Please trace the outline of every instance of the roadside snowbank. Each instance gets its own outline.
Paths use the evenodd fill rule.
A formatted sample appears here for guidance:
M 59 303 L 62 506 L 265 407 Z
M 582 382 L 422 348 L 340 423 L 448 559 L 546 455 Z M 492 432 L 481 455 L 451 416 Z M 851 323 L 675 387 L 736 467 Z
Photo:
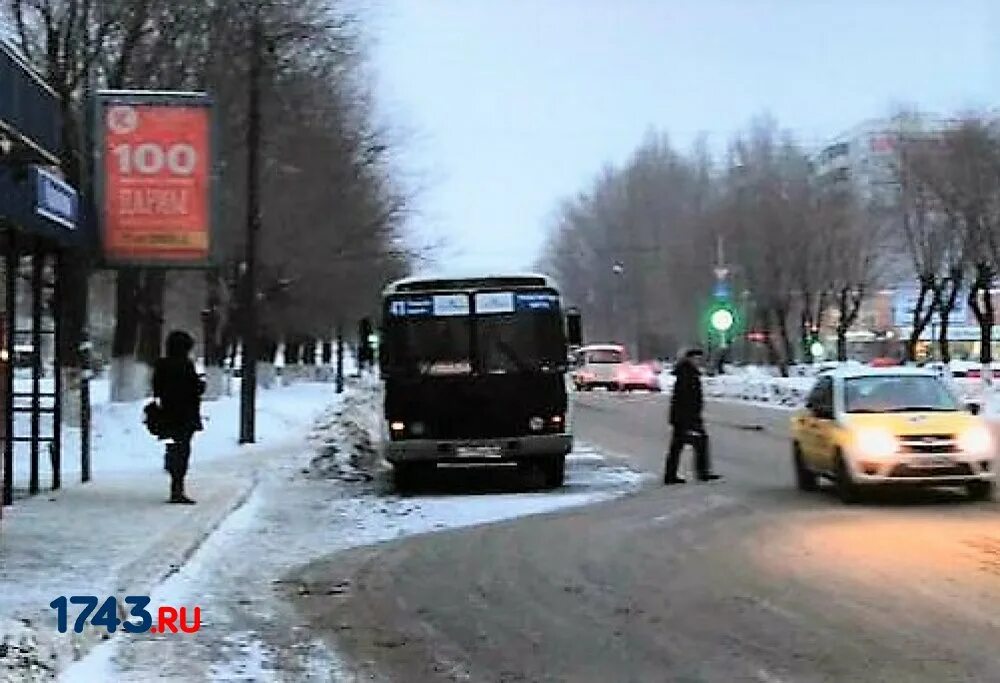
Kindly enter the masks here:
M 112 403 L 108 400 L 109 386 L 107 380 L 99 380 L 92 383 L 92 471 L 95 479 L 107 474 L 162 469 L 163 444 L 148 433 L 142 421 L 145 400 L 125 403 Z M 319 382 L 301 382 L 290 385 L 258 390 L 256 428 L 257 443 L 254 448 L 271 447 L 311 424 L 334 397 L 334 384 Z M 243 452 L 238 442 L 239 404 L 238 394 L 203 403 L 202 410 L 205 429 L 195 436 L 193 444 L 194 463 L 209 461 Z M 62 467 L 64 487 L 78 481 L 81 470 L 80 451 L 80 430 L 72 428 L 64 428 Z M 24 443 L 16 450 L 13 470 L 15 487 L 22 488 L 27 486 L 29 474 L 28 449 Z M 51 480 L 52 464 L 47 456 L 40 459 L 40 477 L 43 487 Z

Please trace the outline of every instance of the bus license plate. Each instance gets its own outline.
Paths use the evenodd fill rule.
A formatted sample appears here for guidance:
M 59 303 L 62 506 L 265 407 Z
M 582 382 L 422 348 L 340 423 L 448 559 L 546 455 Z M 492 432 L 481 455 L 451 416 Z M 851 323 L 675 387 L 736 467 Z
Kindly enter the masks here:
M 457 456 L 467 458 L 498 458 L 502 457 L 502 448 L 498 445 L 466 445 L 457 447 Z

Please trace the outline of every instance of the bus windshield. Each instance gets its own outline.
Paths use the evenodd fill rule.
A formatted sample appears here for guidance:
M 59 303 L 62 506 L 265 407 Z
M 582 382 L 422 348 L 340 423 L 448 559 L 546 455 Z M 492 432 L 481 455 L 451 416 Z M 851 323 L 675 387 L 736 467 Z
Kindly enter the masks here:
M 389 301 L 385 343 L 389 370 L 422 375 L 509 374 L 563 371 L 566 364 L 565 338 L 557 294 L 549 292 L 508 292 L 477 293 L 475 308 L 471 307 L 472 299 L 458 301 L 466 295 L 441 295 L 395 298 Z
M 521 372 L 545 372 L 564 366 L 566 362 L 562 322 L 559 313 L 547 312 L 521 312 L 508 314 L 485 316 L 478 319 L 476 327 L 477 347 L 481 371 L 487 374 L 503 374 Z
M 388 342 L 391 350 L 395 366 L 408 372 L 435 376 L 468 374 L 472 373 L 471 344 L 471 320 L 467 317 L 427 317 L 401 320 L 390 328 Z

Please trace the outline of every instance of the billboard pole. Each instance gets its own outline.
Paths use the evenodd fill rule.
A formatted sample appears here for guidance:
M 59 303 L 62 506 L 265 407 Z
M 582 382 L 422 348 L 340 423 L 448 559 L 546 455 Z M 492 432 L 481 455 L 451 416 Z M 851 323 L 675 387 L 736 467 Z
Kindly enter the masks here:
M 245 259 L 243 314 L 242 359 L 239 444 L 255 443 L 256 362 L 257 358 L 257 335 L 256 267 L 257 235 L 260 225 L 258 173 L 260 133 L 260 74 L 262 70 L 262 29 L 258 6 L 255 2 L 251 20 L 248 119 L 246 141 L 248 158 L 247 163 L 247 214 L 245 244 Z

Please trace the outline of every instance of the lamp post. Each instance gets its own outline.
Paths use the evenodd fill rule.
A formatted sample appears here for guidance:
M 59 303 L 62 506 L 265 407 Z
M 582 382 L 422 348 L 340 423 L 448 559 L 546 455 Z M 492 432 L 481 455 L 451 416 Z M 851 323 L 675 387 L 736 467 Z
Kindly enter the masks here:
M 625 270 L 624 264 L 620 261 L 614 261 L 611 268 L 613 276 L 612 291 L 612 315 L 610 323 L 611 327 L 609 339 L 613 338 L 615 331 L 621 329 L 621 325 L 619 324 L 621 300 L 621 283 Z
M 240 400 L 240 425 L 239 444 L 255 443 L 256 366 L 257 354 L 257 307 L 256 284 L 257 236 L 260 226 L 259 187 L 258 169 L 260 146 L 260 79 L 263 66 L 263 34 L 259 6 L 255 1 L 251 9 L 249 71 L 248 119 L 246 136 L 247 156 L 247 206 L 244 262 L 245 266 L 243 296 L 243 353 Z

